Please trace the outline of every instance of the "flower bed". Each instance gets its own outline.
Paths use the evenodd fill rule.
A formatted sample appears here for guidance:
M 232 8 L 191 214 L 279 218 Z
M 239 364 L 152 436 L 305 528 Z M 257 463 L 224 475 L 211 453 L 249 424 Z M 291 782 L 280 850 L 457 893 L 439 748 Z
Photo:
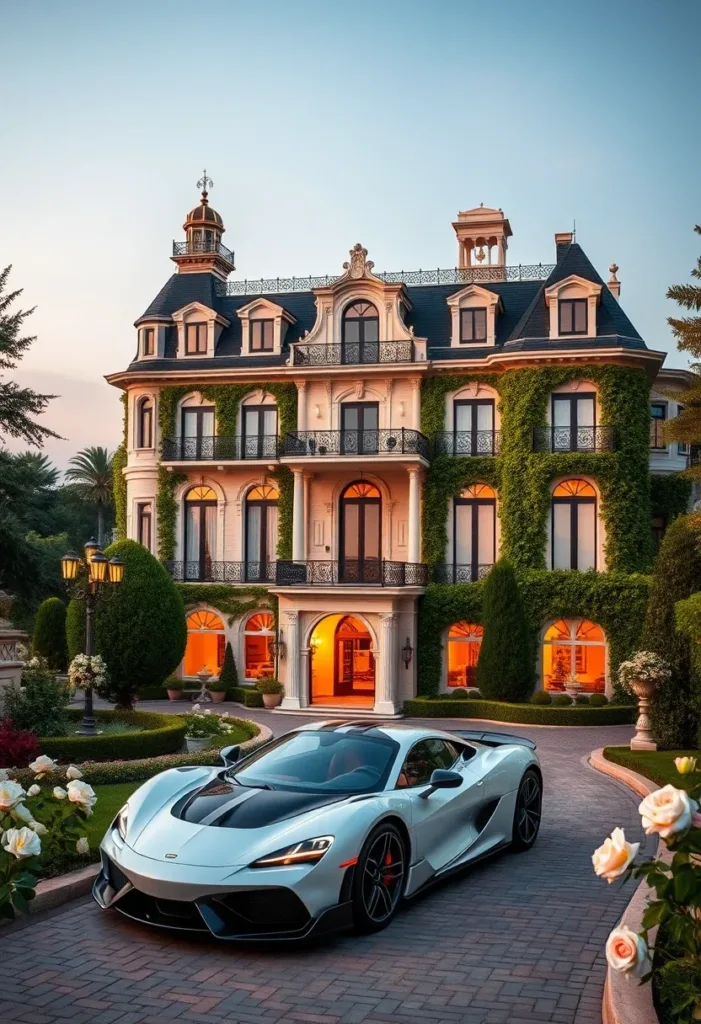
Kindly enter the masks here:
M 578 705 L 563 707 L 549 705 L 515 704 L 477 699 L 452 699 L 448 698 L 416 698 L 405 702 L 404 707 L 405 714 L 410 717 L 427 718 L 451 718 L 482 719 L 508 723 L 546 725 L 591 726 L 629 724 L 633 721 L 636 708 L 629 705 L 608 705 L 601 707 Z
M 185 721 L 178 716 L 151 712 L 95 710 L 98 730 L 101 722 L 121 721 L 128 725 L 140 726 L 141 732 L 89 736 L 73 735 L 39 738 L 42 752 L 62 762 L 107 761 L 119 759 L 128 760 L 178 752 L 182 749 L 186 727 Z M 79 728 L 83 712 L 78 709 L 70 709 L 67 713 L 75 728 Z

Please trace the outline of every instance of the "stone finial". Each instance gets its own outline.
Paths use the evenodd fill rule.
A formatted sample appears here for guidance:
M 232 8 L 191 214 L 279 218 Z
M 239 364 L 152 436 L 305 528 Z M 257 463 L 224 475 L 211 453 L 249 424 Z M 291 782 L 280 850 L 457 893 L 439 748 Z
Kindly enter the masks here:
M 619 300 L 621 285 L 616 275 L 619 269 L 618 265 L 614 262 L 609 267 L 609 271 L 611 276 L 607 284 L 608 288 L 617 300 Z
M 364 277 L 372 271 L 375 263 L 365 260 L 369 251 L 358 242 L 349 252 L 351 262 L 345 261 L 342 268 L 347 271 L 350 278 L 357 279 Z

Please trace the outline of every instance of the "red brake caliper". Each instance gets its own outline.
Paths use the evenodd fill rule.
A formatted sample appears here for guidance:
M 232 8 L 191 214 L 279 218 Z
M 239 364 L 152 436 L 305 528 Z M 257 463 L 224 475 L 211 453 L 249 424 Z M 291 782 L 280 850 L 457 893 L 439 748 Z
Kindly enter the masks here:
M 388 874 L 382 875 L 382 881 L 385 886 L 389 886 L 393 880 L 392 876 Z M 385 859 L 384 864 L 387 868 L 392 864 L 392 860 L 391 853 L 388 852 Z

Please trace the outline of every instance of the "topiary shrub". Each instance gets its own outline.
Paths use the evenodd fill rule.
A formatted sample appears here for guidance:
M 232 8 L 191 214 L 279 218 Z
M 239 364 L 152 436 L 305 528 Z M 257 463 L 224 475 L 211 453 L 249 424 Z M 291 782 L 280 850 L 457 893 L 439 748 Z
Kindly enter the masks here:
M 533 690 L 535 660 L 531 638 L 515 574 L 510 564 L 504 559 L 500 559 L 489 574 L 484 588 L 483 603 L 483 616 L 484 632 L 476 672 L 479 691 L 485 699 L 518 702 L 526 700 Z
M 701 590 L 701 515 L 691 514 L 676 519 L 667 530 L 654 565 L 649 600 L 640 649 L 656 652 L 667 661 L 672 671 L 672 680 L 658 689 L 651 703 L 651 716 L 653 732 L 661 749 L 685 749 L 694 747 L 697 741 L 699 710 L 695 696 L 698 692 L 698 671 L 693 661 L 690 636 L 676 629 L 675 603 L 688 598 L 695 592 Z
M 572 705 L 573 703 L 572 697 L 567 694 L 561 693 L 563 694 L 557 694 L 552 700 L 552 705 L 558 707 L 563 707 Z
M 598 693 L 592 693 L 589 698 L 589 703 L 590 707 L 602 707 L 608 704 L 609 702 L 608 698 L 604 694 Z
M 575 705 L 581 705 L 585 706 L 590 704 L 590 699 L 589 695 L 585 694 L 578 694 L 575 698 Z
M 531 696 L 530 701 L 531 704 L 539 706 L 544 706 L 552 704 L 552 698 L 549 692 L 541 690 L 536 692 Z
M 46 659 L 48 666 L 55 671 L 65 672 L 68 665 L 68 654 L 66 636 L 66 609 L 64 603 L 57 597 L 51 597 L 44 601 L 38 609 L 35 621 L 32 643 L 32 652 Z
M 237 669 L 232 650 L 231 643 L 227 641 L 223 663 L 218 683 L 222 684 L 221 688 L 227 691 L 234 687 L 238 686 L 239 681 Z
M 470 695 L 466 689 L 458 687 L 451 691 L 450 697 L 453 699 L 468 699 Z

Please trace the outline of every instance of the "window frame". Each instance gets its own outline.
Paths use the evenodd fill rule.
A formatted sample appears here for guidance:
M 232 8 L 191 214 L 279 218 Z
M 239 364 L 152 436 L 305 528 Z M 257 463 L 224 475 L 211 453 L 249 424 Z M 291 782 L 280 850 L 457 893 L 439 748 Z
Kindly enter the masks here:
M 459 341 L 460 345 L 465 345 L 486 344 L 488 339 L 488 311 L 487 307 L 466 307 L 460 309 L 460 328 Z M 484 336 L 476 337 L 476 313 L 480 313 L 484 315 Z M 465 338 L 465 324 L 468 319 L 471 324 L 472 338 Z
M 247 492 L 244 502 L 244 513 L 243 517 L 244 533 L 243 555 L 244 559 L 243 565 L 246 582 L 269 582 L 269 576 L 267 572 L 268 561 L 260 556 L 267 552 L 268 544 L 268 531 L 267 510 L 273 506 L 276 510 L 276 514 L 279 515 L 279 497 L 274 499 L 264 498 L 249 498 L 249 494 L 257 488 L 253 487 Z M 261 508 L 259 547 L 257 559 L 249 559 L 249 511 L 254 508 Z M 253 574 L 249 575 L 249 566 L 256 563 L 259 567 L 259 572 L 257 576 Z
M 379 451 L 379 402 L 367 401 L 358 401 L 354 402 L 341 402 L 340 407 L 340 430 L 341 454 L 360 455 L 377 455 Z M 346 415 L 352 411 L 356 411 L 359 423 L 364 424 L 355 429 L 345 426 Z M 365 428 L 365 413 L 374 410 L 377 426 L 373 428 Z M 356 444 L 347 444 L 348 436 L 356 434 Z M 368 435 L 375 435 L 370 439 Z M 369 444 L 365 443 L 369 438 Z
M 578 298 L 568 298 L 558 299 L 558 336 L 584 336 L 589 334 L 589 300 L 585 298 L 576 297 Z M 579 330 L 573 329 L 576 322 L 576 309 L 583 306 L 584 310 L 584 319 L 585 325 L 583 329 Z M 562 315 L 565 305 L 570 306 L 570 312 L 572 329 L 568 330 L 564 329 L 562 323 Z
M 206 355 L 208 346 L 208 326 L 205 321 L 184 323 L 185 336 L 184 341 L 184 352 L 186 356 Z M 195 331 L 195 348 L 192 347 L 191 336 L 191 331 Z M 204 340 L 204 347 L 202 347 L 202 337 Z
M 453 454 L 465 454 L 457 443 L 458 435 L 466 432 L 457 429 L 458 417 L 456 413 L 459 408 L 469 407 L 470 411 L 471 426 L 469 432 L 470 436 L 470 456 L 480 455 L 495 456 L 496 430 L 496 404 L 494 398 L 484 399 L 453 399 Z M 491 451 L 483 452 L 478 450 L 478 434 L 490 432 L 477 430 L 478 414 L 479 406 L 491 408 L 492 418 L 492 425 L 491 432 L 492 438 Z
M 598 499 L 597 495 L 580 497 L 576 495 L 558 496 L 551 494 L 551 506 L 550 567 L 551 571 L 587 571 L 578 569 L 578 516 L 577 511 L 579 504 L 594 504 L 594 563 L 593 567 L 594 571 L 599 571 L 598 532 Z M 556 570 L 554 565 L 555 553 L 555 508 L 556 504 L 570 505 L 570 565 L 568 570 Z
M 664 441 L 664 437 L 657 436 L 662 432 L 658 429 L 657 424 L 666 422 L 668 418 L 668 403 L 661 401 L 650 402 L 650 449 L 657 452 L 666 451 L 668 446 Z M 662 410 L 662 416 L 656 416 L 652 413 L 654 409 Z M 656 443 L 659 439 L 663 442 L 660 444 Z
M 150 450 L 154 448 L 154 404 L 150 396 L 145 396 L 138 400 L 137 411 L 137 427 L 136 448 L 141 449 Z M 146 417 L 148 420 L 148 432 L 144 428 L 144 421 Z M 148 434 L 148 443 L 143 443 L 147 432 Z
M 155 355 L 155 328 L 149 327 L 147 328 L 142 328 L 141 351 L 142 356 L 148 357 Z
M 241 431 L 241 459 L 255 459 L 274 458 L 272 454 L 266 452 L 265 437 L 277 438 L 279 434 L 279 411 L 276 404 L 266 403 L 243 405 L 241 409 L 240 425 Z M 267 411 L 275 411 L 275 435 L 265 434 L 262 429 Z M 247 432 L 248 415 L 249 411 L 256 411 L 258 428 L 255 432 Z M 253 454 L 248 454 L 249 450 L 248 440 L 252 440 L 256 443 L 251 446 Z
M 486 498 L 474 497 L 464 498 L 459 495 L 453 498 L 452 546 L 453 580 L 457 579 L 457 566 L 465 563 L 459 563 L 456 558 L 457 548 L 457 509 L 461 506 L 469 506 L 471 510 L 471 539 L 472 561 L 470 568 L 474 583 L 479 579 L 479 516 L 476 511 L 481 506 L 489 506 L 492 510 L 493 549 L 491 567 L 496 563 L 497 531 L 496 498 Z
M 274 326 L 275 324 L 274 318 L 257 318 L 249 320 L 249 351 L 259 353 L 273 353 L 275 348 Z M 255 340 L 256 331 L 255 329 L 258 324 L 263 328 L 269 325 L 270 337 L 270 342 L 269 346 L 264 345 L 266 330 L 260 330 L 260 337 L 261 345 L 256 345 Z
M 552 452 L 596 451 L 597 409 L 597 392 L 556 392 L 551 395 L 551 422 Z M 591 429 L 593 433 L 593 443 L 590 447 L 578 445 L 578 432 L 580 428 L 578 421 L 578 402 L 582 399 L 591 399 L 593 403 L 593 424 L 584 426 L 580 429 Z M 560 448 L 556 449 L 554 445 L 555 432 L 564 428 L 555 425 L 555 408 L 557 402 L 569 402 L 570 407 L 568 428 L 570 435 L 570 444 L 568 449 Z
M 153 532 L 153 501 L 137 502 L 137 541 L 150 552 L 152 552 Z M 144 524 L 148 523 L 148 543 L 145 543 L 143 538 Z

